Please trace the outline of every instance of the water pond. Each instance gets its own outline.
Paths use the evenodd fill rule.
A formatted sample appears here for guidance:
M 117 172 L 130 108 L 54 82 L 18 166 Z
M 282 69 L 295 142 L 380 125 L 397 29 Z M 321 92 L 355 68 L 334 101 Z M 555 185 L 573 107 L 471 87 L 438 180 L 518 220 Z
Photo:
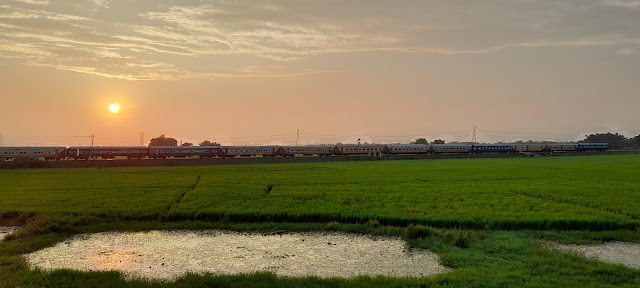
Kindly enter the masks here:
M 614 242 L 607 242 L 602 244 L 584 245 L 574 245 L 576 244 L 568 245 L 558 244 L 554 245 L 556 248 L 566 252 L 575 253 L 582 255 L 587 258 L 594 259 L 608 263 L 619 264 L 632 268 L 640 269 L 640 243 Z
M 87 271 L 97 271 L 118 270 L 128 277 L 168 280 L 174 279 L 189 271 L 197 273 L 233 274 L 269 271 L 281 276 L 299 277 L 303 276 L 336 277 L 350 278 L 360 275 L 402 277 L 425 277 L 451 271 L 439 263 L 439 256 L 429 251 L 410 247 L 399 238 L 329 232 L 285 233 L 260 234 L 213 230 L 200 231 L 181 231 L 113 232 L 79 235 L 56 245 L 24 256 L 30 265 L 47 270 L 66 268 Z

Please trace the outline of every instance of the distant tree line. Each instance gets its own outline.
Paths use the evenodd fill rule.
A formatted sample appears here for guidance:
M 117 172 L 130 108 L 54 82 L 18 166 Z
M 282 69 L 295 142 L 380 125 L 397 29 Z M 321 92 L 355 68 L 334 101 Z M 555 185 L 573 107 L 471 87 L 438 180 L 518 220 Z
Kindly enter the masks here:
M 579 142 L 584 143 L 608 143 L 611 150 L 612 149 L 631 149 L 636 150 L 640 148 L 640 135 L 636 136 L 632 138 L 628 138 L 623 135 L 616 133 L 615 134 L 609 133 L 597 133 L 595 134 L 586 135 L 586 139 Z
M 628 138 L 618 133 L 613 134 L 611 133 L 597 133 L 595 134 L 585 135 L 585 139 L 578 142 L 582 143 L 608 143 L 611 150 L 612 149 L 633 149 L 635 150 L 640 149 L 640 135 L 630 138 Z M 178 146 L 178 142 L 175 138 L 167 137 L 164 134 L 150 140 L 149 146 Z M 531 140 L 525 141 L 519 140 L 514 142 L 497 142 L 500 144 L 540 144 L 559 143 L 556 141 L 535 141 Z M 439 139 L 430 142 L 425 138 L 419 138 L 409 144 L 445 144 L 445 140 Z M 221 143 L 205 140 L 198 144 L 201 146 L 221 146 Z M 186 142 L 181 145 L 184 146 L 193 146 L 194 143 Z M 454 141 L 450 143 L 469 143 L 467 142 L 458 142 Z M 335 145 L 340 145 L 343 143 L 339 143 Z M 365 144 L 369 144 L 366 141 Z
M 425 138 L 419 138 L 414 141 L 409 143 L 410 144 L 429 144 L 429 141 Z M 445 141 L 440 139 L 437 139 L 430 143 L 433 144 L 445 144 Z
M 154 138 L 153 137 L 150 141 L 149 146 L 178 146 L 178 141 L 174 138 L 164 136 L 166 135 L 161 135 L 161 136 Z M 209 140 L 205 140 L 198 145 L 200 146 L 221 146 L 219 143 L 210 141 Z M 194 146 L 193 143 L 187 142 L 185 142 L 180 145 L 183 146 Z

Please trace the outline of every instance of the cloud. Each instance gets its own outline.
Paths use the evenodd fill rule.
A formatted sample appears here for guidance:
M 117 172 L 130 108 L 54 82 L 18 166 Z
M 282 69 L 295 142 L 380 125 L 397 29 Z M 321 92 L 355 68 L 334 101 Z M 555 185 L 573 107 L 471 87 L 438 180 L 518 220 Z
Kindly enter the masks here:
M 401 6 L 383 1 L 345 2 L 340 1 L 296 2 L 271 1 L 264 3 L 229 1 L 177 1 L 164 0 L 157 3 L 142 2 L 132 6 L 129 1 L 105 0 L 51 2 L 38 0 L 12 0 L 11 5 L 0 5 L 0 57 L 28 64 L 128 80 L 168 80 L 188 78 L 253 77 L 289 77 L 319 73 L 333 73 L 343 69 L 321 69 L 303 66 L 300 61 L 311 56 L 335 53 L 358 53 L 365 52 L 461 55 L 500 53 L 506 49 L 553 47 L 579 48 L 601 46 L 613 46 L 612 53 L 627 55 L 638 54 L 640 19 L 628 18 L 624 21 L 611 21 L 612 17 L 629 17 L 621 11 L 600 18 L 603 6 L 638 7 L 640 0 L 628 1 L 603 0 L 572 5 L 566 1 L 551 2 L 498 0 L 490 3 L 470 3 L 461 5 L 448 1 L 420 1 Z M 95 10 L 109 8 L 109 14 Z
M 229 54 L 249 54 L 276 60 L 294 60 L 305 55 L 314 55 L 325 52 L 330 49 L 345 49 L 356 50 L 368 47 L 383 47 L 397 41 L 394 37 L 348 32 L 338 26 L 325 24 L 319 25 L 305 24 L 255 18 L 243 18 L 231 19 L 244 13 L 242 7 L 235 6 L 222 8 L 209 5 L 194 7 L 171 7 L 167 11 L 142 13 L 140 16 L 152 21 L 153 25 L 135 27 L 135 32 L 150 38 L 174 45 L 180 43 L 187 43 L 193 52 L 204 55 Z M 266 7 L 264 13 L 273 13 L 278 9 L 273 7 Z
M 38 5 L 48 5 L 51 3 L 47 0 L 10 0 L 16 2 L 20 2 L 29 4 Z
M 618 54 L 627 55 L 640 55 L 640 45 L 639 47 L 629 48 L 620 50 L 617 52 Z
M 626 0 L 628 1 L 620 0 L 601 0 L 601 1 L 604 5 L 611 6 L 621 7 L 630 8 L 640 8 L 640 0 Z
M 105 8 L 109 8 L 110 2 L 109 0 L 91 0 L 96 7 Z

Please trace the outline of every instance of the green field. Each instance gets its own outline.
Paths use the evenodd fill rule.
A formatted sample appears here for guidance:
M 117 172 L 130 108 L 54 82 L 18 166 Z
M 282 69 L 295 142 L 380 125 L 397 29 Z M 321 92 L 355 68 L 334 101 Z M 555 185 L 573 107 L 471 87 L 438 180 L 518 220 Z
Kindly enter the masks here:
M 636 287 L 640 286 L 640 271 L 547 251 L 540 246 L 540 239 L 568 242 L 584 242 L 608 240 L 640 241 L 640 155 L 613 156 L 418 160 L 408 161 L 374 161 L 174 167 L 0 170 L 0 223 L 26 223 L 28 228 L 12 239 L 0 243 L 0 278 L 6 276 L 10 284 L 25 287 L 74 285 L 68 283 L 109 283 L 113 286 L 172 285 L 187 287 L 217 285 L 244 287 L 261 279 L 273 286 L 316 286 L 320 287 L 371 286 L 564 287 Z M 455 272 L 427 279 L 358 278 L 354 280 L 280 279 L 272 275 L 222 276 L 190 276 L 173 283 L 140 283 L 124 282 L 117 273 L 41 272 L 27 269 L 19 254 L 50 245 L 73 234 L 87 231 L 221 228 L 239 230 L 304 230 L 335 229 L 349 232 L 404 235 L 408 224 L 420 224 L 431 227 L 433 233 L 411 240 L 413 245 L 434 250 Z
M 640 224 L 640 156 L 594 156 L 526 159 L 457 159 L 426 161 L 383 161 L 177 167 L 80 169 L 1 170 L 0 212 L 19 211 L 23 212 L 103 215 L 135 219 L 206 220 L 316 222 L 336 221 L 354 223 L 375 219 L 384 224 L 397 225 L 420 223 L 437 227 L 521 229 L 632 229 Z

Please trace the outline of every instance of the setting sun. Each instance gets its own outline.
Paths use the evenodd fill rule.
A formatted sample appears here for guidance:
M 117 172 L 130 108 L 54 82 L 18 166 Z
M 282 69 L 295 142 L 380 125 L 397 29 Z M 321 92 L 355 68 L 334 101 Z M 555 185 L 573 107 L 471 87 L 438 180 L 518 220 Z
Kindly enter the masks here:
M 109 105 L 109 110 L 113 113 L 118 113 L 120 110 L 120 105 L 116 103 Z

